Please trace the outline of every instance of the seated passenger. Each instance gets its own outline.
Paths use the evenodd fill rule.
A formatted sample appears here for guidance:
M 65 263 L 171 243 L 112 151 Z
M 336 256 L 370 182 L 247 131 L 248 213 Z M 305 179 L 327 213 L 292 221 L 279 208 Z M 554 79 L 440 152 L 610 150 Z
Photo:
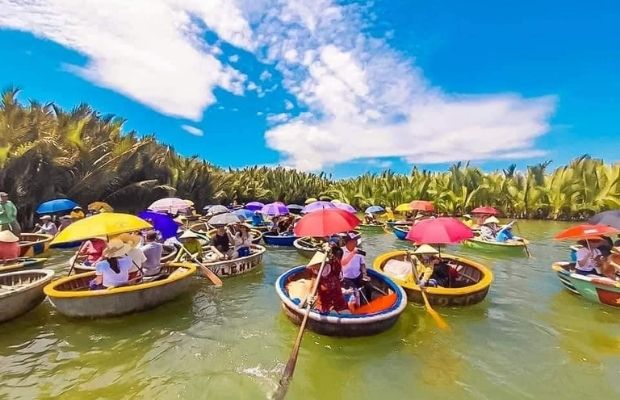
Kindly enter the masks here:
M 130 233 L 124 233 L 115 236 L 114 238 L 118 239 L 129 246 L 129 251 L 128 249 L 127 255 L 131 260 L 130 279 L 133 279 L 137 277 L 142 274 L 142 266 L 146 259 L 145 255 L 139 247 L 143 238 L 139 235 Z
M 179 237 L 179 240 L 184 249 L 199 260 L 202 260 L 203 253 L 202 244 L 199 239 L 198 235 L 190 229 L 186 229 Z
M 467 226 L 471 229 L 474 225 L 475 224 L 472 218 L 469 214 L 464 214 L 463 217 L 462 222 Z
M 251 252 L 252 238 L 250 231 L 247 225 L 243 224 L 239 224 L 239 231 L 235 233 L 234 240 L 234 248 L 236 253 L 236 257 L 244 257 L 249 256 Z
M 46 234 L 55 236 L 58 232 L 56 225 L 52 222 L 52 218 L 48 215 L 43 215 L 45 216 L 40 217 L 42 224 L 36 224 L 35 227 L 39 229 L 34 233 L 42 234 Z
M 19 257 L 21 249 L 19 243 L 19 238 L 9 230 L 5 230 L 0 232 L 0 262 L 5 263 L 8 261 L 17 259 Z
M 496 236 L 498 229 L 498 225 L 499 221 L 494 217 L 490 217 L 485 219 L 480 229 L 480 235 L 483 240 L 494 241 L 496 240 Z
M 597 268 L 602 257 L 600 251 L 587 243 L 589 242 L 585 240 L 581 240 L 577 243 L 582 246 L 576 253 L 576 263 L 575 265 L 576 273 L 582 275 L 599 275 Z
M 127 252 L 130 250 L 130 246 L 115 238 L 109 241 L 106 248 L 103 252 L 103 259 L 95 264 L 95 278 L 90 283 L 90 288 L 94 290 L 125 285 L 129 282 L 129 272 L 132 263 L 130 257 L 127 256 Z
M 158 235 L 156 231 L 152 230 L 146 233 L 145 237 L 146 243 L 140 247 L 146 259 L 142 265 L 144 276 L 154 276 L 159 274 L 161 269 L 161 259 L 163 251 L 163 245 L 157 242 Z
M 234 249 L 230 244 L 235 240 L 225 226 L 218 226 L 215 234 L 211 240 L 211 246 L 212 250 L 216 253 L 221 260 L 225 259 L 229 259 L 233 258 L 234 254 Z
M 85 242 L 80 249 L 79 255 L 86 256 L 86 259 L 82 262 L 86 265 L 91 265 L 99 261 L 103 256 L 103 252 L 107 245 L 106 241 L 102 239 L 98 238 L 93 238 Z
M 73 221 L 70 215 L 64 215 L 60 217 L 60 223 L 58 227 L 58 233 L 62 232 L 65 228 L 69 226 Z
M 358 288 L 364 287 L 365 283 L 368 279 L 364 255 L 361 254 L 357 247 L 357 236 L 351 235 L 346 238 L 346 245 L 342 248 L 343 254 L 341 261 L 343 278 L 343 287 L 347 288 L 351 287 Z
M 376 224 L 377 222 L 376 218 L 375 217 L 372 213 L 366 213 L 364 217 L 366 225 L 367 224 Z
M 515 239 L 512 233 L 512 227 L 511 225 L 507 225 L 502 228 L 501 228 L 497 234 L 496 239 L 497 242 L 506 242 Z
M 255 226 L 260 226 L 264 225 L 264 220 L 262 214 L 258 211 L 256 211 L 252 216 L 252 225 Z

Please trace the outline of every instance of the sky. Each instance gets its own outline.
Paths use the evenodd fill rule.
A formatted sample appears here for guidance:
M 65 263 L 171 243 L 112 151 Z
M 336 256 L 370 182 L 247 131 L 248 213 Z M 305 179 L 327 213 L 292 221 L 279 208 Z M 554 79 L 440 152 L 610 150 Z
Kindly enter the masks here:
M 28 1 L 0 0 L 0 88 L 20 87 L 20 100 L 52 101 L 69 109 L 84 101 L 103 113 L 113 113 L 126 119 L 125 129 L 153 135 L 186 156 L 197 155 L 219 166 L 280 165 L 310 171 L 325 171 L 339 178 L 390 168 L 404 173 L 414 165 L 438 171 L 457 161 L 469 161 L 489 171 L 515 163 L 521 168 L 549 159 L 556 167 L 584 153 L 613 162 L 620 161 L 620 28 L 620 2 L 612 0 L 571 1 L 547 0 L 377 0 L 371 1 L 281 0 L 80 0 Z

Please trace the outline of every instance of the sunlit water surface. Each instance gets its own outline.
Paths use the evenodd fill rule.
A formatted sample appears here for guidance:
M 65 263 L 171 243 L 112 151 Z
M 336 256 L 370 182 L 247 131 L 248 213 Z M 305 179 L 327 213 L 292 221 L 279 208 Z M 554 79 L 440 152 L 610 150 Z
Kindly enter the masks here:
M 410 304 L 394 328 L 377 336 L 350 339 L 326 337 L 306 332 L 288 398 L 355 399 L 378 398 L 467 399 L 620 398 L 620 311 L 589 303 L 564 290 L 550 268 L 551 261 L 568 259 L 568 244 L 550 240 L 553 234 L 568 225 L 561 223 L 521 221 L 517 232 L 530 239 L 532 257 L 503 257 L 454 246 L 450 251 L 487 264 L 496 276 L 486 301 L 469 308 L 438 309 L 453 329 L 440 332 L 422 307 Z M 273 285 L 278 275 L 304 261 L 294 250 L 269 248 L 262 267 L 246 276 L 226 279 L 223 287 L 216 288 L 197 276 L 187 294 L 154 310 L 123 317 L 98 320 L 75 320 L 62 317 L 47 301 L 28 314 L 0 326 L 0 398 L 15 399 L 50 398 L 76 399 L 113 398 L 197 399 L 204 398 L 254 399 L 271 396 L 298 330 L 283 316 Z M 368 264 L 381 252 L 409 247 L 390 234 L 369 234 L 364 238 Z M 55 251 L 46 265 L 65 274 L 68 254 Z

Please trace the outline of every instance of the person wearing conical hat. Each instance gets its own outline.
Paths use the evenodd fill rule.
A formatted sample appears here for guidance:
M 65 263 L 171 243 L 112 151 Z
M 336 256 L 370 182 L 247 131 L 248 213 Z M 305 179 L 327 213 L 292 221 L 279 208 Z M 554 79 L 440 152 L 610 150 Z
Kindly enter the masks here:
M 179 237 L 179 240 L 185 249 L 191 254 L 200 260 L 202 260 L 203 254 L 202 244 L 199 240 L 199 236 L 194 232 L 190 229 L 186 229 Z
M 95 264 L 95 278 L 90 283 L 90 289 L 95 290 L 126 285 L 129 281 L 129 274 L 132 264 L 131 258 L 127 254 L 131 248 L 130 244 L 124 243 L 120 238 L 113 238 L 108 241 L 106 249 L 103 252 L 103 259 Z
M 9 230 L 4 230 L 0 232 L 0 260 L 3 264 L 9 260 L 13 260 L 18 258 L 20 254 L 19 238 Z
M 416 267 L 418 274 L 418 283 L 420 287 L 430 286 L 431 287 L 450 287 L 450 271 L 451 269 L 447 262 L 446 262 L 440 258 L 438 250 L 428 245 L 422 245 L 413 252 L 423 261 L 417 263 Z
M 317 292 L 316 302 L 314 308 L 323 313 L 328 313 L 332 311 L 339 313 L 347 312 L 357 305 L 357 301 L 352 301 L 352 306 L 348 305 L 343 294 L 341 283 L 341 261 L 343 253 L 342 249 L 338 247 L 333 247 L 328 257 L 324 252 L 316 252 L 306 267 L 316 276 L 319 272 L 321 263 L 325 262 L 321 275 Z

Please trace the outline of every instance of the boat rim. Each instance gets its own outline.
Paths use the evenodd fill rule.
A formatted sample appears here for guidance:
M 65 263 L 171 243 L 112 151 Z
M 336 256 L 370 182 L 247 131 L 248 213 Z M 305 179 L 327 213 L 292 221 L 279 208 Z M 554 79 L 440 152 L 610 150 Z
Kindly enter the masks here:
M 258 250 L 258 252 L 248 256 L 236 258 L 228 260 L 223 260 L 215 262 L 203 262 L 204 265 L 209 266 L 215 266 L 224 265 L 232 263 L 237 263 L 241 261 L 245 261 L 254 257 L 256 257 L 265 253 L 266 249 L 265 247 L 260 245 L 252 244 L 251 248 Z
M 482 243 L 486 245 L 496 246 L 503 247 L 512 247 L 510 248 L 525 247 L 530 242 L 525 239 L 522 240 L 524 241 L 517 241 L 509 243 L 507 242 L 502 242 L 482 240 L 481 239 L 477 237 L 476 237 L 471 238 L 466 240 L 467 241 L 478 243 Z
M 59 298 L 89 298 L 95 296 L 104 296 L 130 292 L 162 286 L 188 277 L 196 272 L 196 265 L 192 263 L 183 262 L 185 263 L 170 263 L 169 266 L 173 266 L 187 268 L 188 270 L 171 278 L 169 276 L 165 279 L 125 286 L 109 288 L 101 290 L 69 291 L 65 291 L 57 290 L 56 287 L 70 281 L 79 279 L 84 277 L 95 276 L 95 271 L 88 272 L 64 277 L 50 283 L 44 289 L 44 293 L 50 297 Z
M 14 295 L 30 289 L 48 281 L 52 279 L 55 273 L 56 272 L 50 269 L 33 269 L 29 270 L 10 272 L 0 274 L 2 277 L 20 275 L 29 275 L 35 273 L 42 274 L 46 275 L 42 277 L 33 282 L 31 282 L 13 291 L 9 291 L 5 293 L 0 293 L 0 299 Z
M 368 273 L 385 282 L 393 291 L 397 296 L 395 303 L 391 307 L 386 310 L 370 314 L 345 314 L 335 315 L 323 314 L 313 310 L 310 311 L 309 318 L 319 322 L 326 323 L 351 325 L 363 323 L 372 323 L 398 316 L 404 310 L 407 305 L 407 297 L 406 293 L 402 287 L 389 277 L 374 270 L 368 270 Z M 285 288 L 286 279 L 291 276 L 307 268 L 303 265 L 292 268 L 279 276 L 275 284 L 276 291 L 282 302 L 288 307 L 299 313 L 303 313 L 305 309 L 294 303 L 286 293 Z
M 483 289 L 490 286 L 493 280 L 493 275 L 491 270 L 478 262 L 465 258 L 443 253 L 441 258 L 445 258 L 459 262 L 463 262 L 479 270 L 483 275 L 482 279 L 472 285 L 456 288 L 429 287 L 425 287 L 425 293 L 437 295 L 466 295 Z M 397 250 L 381 254 L 374 259 L 372 269 L 384 275 L 387 275 L 381 267 L 390 259 L 400 255 L 405 255 L 409 251 Z M 401 286 L 408 289 L 420 291 L 420 287 L 416 284 L 412 284 L 388 275 L 388 277 Z

